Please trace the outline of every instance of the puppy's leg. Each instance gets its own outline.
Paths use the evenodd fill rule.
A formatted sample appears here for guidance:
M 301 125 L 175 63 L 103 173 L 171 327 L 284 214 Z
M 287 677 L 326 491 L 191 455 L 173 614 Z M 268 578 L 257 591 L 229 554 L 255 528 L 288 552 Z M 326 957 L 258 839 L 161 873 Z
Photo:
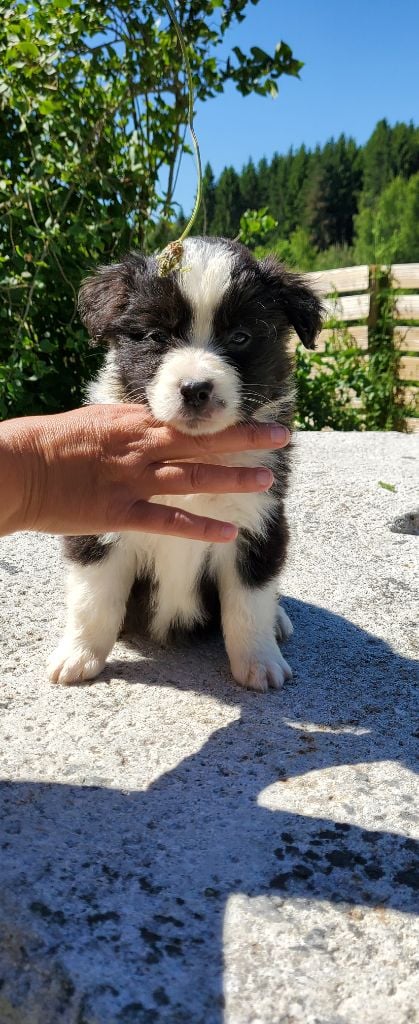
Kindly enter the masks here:
M 263 537 L 243 531 L 235 545 L 231 545 L 219 560 L 218 573 L 223 631 L 233 676 L 237 682 L 246 687 L 263 692 L 267 691 L 268 687 L 279 688 L 292 674 L 290 667 L 281 654 L 276 639 L 278 611 L 277 585 L 275 577 L 284 560 L 287 540 L 287 530 L 285 520 L 281 512 L 275 522 L 268 525 Z
M 247 688 L 265 692 L 271 687 L 277 689 L 292 675 L 290 667 L 282 655 L 276 641 L 275 630 L 277 597 L 275 585 L 270 584 L 261 589 L 245 588 L 234 571 L 226 571 L 220 584 L 223 633 L 232 673 L 236 681 Z
M 100 562 L 85 565 L 73 563 L 70 568 L 67 585 L 67 623 L 63 639 L 48 661 L 48 674 L 52 682 L 68 684 L 94 678 L 100 673 L 115 642 L 124 616 L 128 596 L 135 576 L 136 564 L 135 552 L 121 541 L 109 546 Z
M 275 628 L 277 639 L 284 642 L 293 634 L 294 628 L 291 620 L 281 605 L 277 605 L 276 612 L 276 626 Z

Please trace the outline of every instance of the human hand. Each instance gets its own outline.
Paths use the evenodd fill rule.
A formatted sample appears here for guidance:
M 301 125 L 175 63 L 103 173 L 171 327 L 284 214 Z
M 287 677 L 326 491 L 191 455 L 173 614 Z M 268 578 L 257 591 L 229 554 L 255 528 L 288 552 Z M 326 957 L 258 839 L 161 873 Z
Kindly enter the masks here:
M 79 535 L 135 530 L 173 535 L 212 542 L 229 542 L 237 536 L 237 528 L 231 524 L 193 514 L 148 500 L 162 494 L 265 492 L 273 482 L 272 472 L 263 467 L 253 469 L 209 464 L 203 461 L 210 456 L 232 452 L 285 447 L 291 437 L 287 428 L 274 424 L 255 423 L 236 426 L 217 434 L 194 436 L 182 434 L 165 425 L 157 425 L 146 408 L 138 405 L 88 405 L 67 413 L 11 420 L 0 424 L 0 476 L 3 492 L 3 511 L 0 515 L 0 533 L 24 530 Z

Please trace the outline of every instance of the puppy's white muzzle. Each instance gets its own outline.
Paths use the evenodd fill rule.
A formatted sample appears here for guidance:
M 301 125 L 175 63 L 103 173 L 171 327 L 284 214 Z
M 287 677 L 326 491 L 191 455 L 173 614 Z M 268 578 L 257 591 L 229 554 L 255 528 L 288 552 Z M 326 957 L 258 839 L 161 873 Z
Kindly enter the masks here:
M 171 424 L 184 433 L 213 433 L 223 430 L 237 421 L 240 407 L 240 383 L 238 373 L 217 354 L 200 348 L 188 346 L 168 353 L 164 358 L 153 382 L 147 389 L 147 398 L 152 411 L 157 420 Z

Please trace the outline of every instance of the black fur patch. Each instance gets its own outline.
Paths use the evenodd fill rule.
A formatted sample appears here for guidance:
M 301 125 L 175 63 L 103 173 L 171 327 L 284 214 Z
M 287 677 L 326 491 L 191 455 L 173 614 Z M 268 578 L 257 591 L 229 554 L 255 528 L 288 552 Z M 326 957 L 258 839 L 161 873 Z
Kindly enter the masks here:
M 151 577 L 152 576 L 144 575 L 134 580 L 127 602 L 124 618 L 119 635 L 128 639 L 132 639 L 137 637 L 146 636 L 149 626 L 152 606 L 153 596 L 155 592 L 155 586 Z
M 78 305 L 80 315 L 94 343 L 113 343 L 127 338 L 137 341 L 148 331 L 164 327 L 171 333 L 185 339 L 185 329 L 190 321 L 191 311 L 174 274 L 164 277 L 158 277 L 156 260 L 132 251 L 120 263 L 100 268 L 94 275 L 84 281 L 80 290 Z
M 156 585 L 150 576 L 144 575 L 135 579 L 131 589 L 127 604 L 124 618 L 119 635 L 128 640 L 133 640 L 147 635 L 152 611 L 153 599 L 156 595 Z M 167 638 L 169 644 L 184 643 L 188 640 L 220 629 L 221 621 L 220 604 L 217 586 L 204 567 L 202 575 L 197 581 L 197 590 L 204 615 L 203 623 L 189 628 L 178 626 L 172 627 Z
M 99 536 L 67 536 L 63 538 L 64 553 L 67 558 L 77 563 L 85 566 L 101 562 L 107 557 L 113 545 L 108 543 L 104 544 Z
M 174 274 L 164 277 L 158 277 L 156 260 L 132 252 L 118 264 L 102 268 L 82 285 L 79 298 L 79 311 L 94 343 L 106 343 L 112 347 L 116 357 L 115 361 L 119 378 L 127 399 L 147 404 L 146 388 L 153 380 L 166 353 L 186 343 L 192 320 L 192 310 L 181 290 Z
M 272 580 L 277 576 L 285 561 L 289 535 L 288 528 L 282 504 L 280 503 L 274 516 L 270 518 L 266 526 L 265 536 L 256 535 L 246 530 L 240 530 L 237 545 L 236 565 L 242 582 L 247 587 L 262 587 Z
M 235 248 L 235 261 L 232 268 L 231 282 L 214 315 L 214 339 L 216 350 L 238 372 L 242 387 L 242 411 L 245 416 L 251 416 L 266 402 L 279 399 L 288 394 L 292 364 L 286 346 L 291 324 L 276 297 L 276 293 L 260 266 L 241 245 Z M 242 349 L 228 343 L 230 333 L 244 328 L 251 336 L 250 342 Z M 290 418 L 293 410 L 291 403 L 289 412 Z
M 322 327 L 323 307 L 318 297 L 299 275 L 286 269 L 274 256 L 269 256 L 260 262 L 259 266 L 281 317 L 285 317 L 289 324 L 293 327 L 300 339 L 307 348 L 314 348 L 316 337 Z

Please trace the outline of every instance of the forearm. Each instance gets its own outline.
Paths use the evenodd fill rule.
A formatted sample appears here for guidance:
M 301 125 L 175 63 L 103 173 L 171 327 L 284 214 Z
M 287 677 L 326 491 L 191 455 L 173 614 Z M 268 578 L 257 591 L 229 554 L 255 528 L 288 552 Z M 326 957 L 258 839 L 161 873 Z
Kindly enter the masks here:
M 27 498 L 30 487 L 31 468 L 30 445 L 30 437 L 32 432 L 28 424 L 28 419 L 4 421 L 0 423 L 0 536 L 30 528 L 29 515 L 29 508 Z

